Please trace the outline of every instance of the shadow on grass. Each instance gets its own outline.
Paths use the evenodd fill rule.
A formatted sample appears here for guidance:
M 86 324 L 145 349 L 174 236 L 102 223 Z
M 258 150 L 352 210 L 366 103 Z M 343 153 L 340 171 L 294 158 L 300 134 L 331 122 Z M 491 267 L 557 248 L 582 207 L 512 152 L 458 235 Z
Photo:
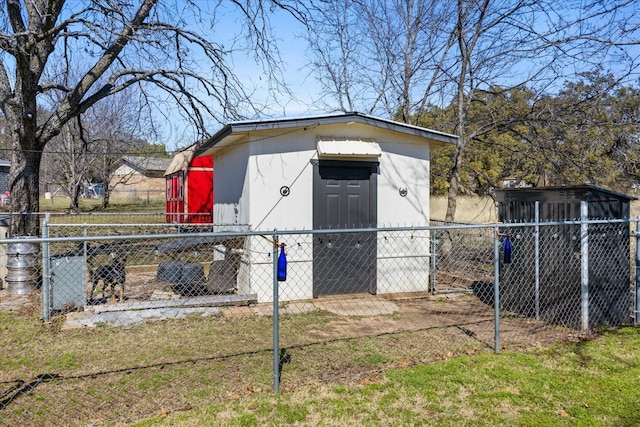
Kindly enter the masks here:
M 248 356 L 263 355 L 274 352 L 272 348 L 265 348 L 256 350 L 209 357 L 193 358 L 170 362 L 162 362 L 134 367 L 129 367 L 77 375 L 64 375 L 56 373 L 49 373 L 41 374 L 30 380 L 16 379 L 4 383 L 13 385 L 0 394 L 0 410 L 5 409 L 21 396 L 30 393 L 40 385 L 47 383 L 87 379 L 94 379 L 98 377 L 116 374 L 130 374 L 138 371 L 199 363 L 212 361 L 231 360 Z M 422 332 L 441 329 L 454 328 L 461 330 L 466 335 L 490 349 L 493 347 L 489 344 L 483 341 L 467 328 L 471 326 L 487 322 L 485 321 L 475 321 L 461 324 L 443 325 L 433 326 L 407 331 L 406 330 L 353 337 L 341 337 L 285 347 L 279 350 L 279 373 L 281 377 L 284 366 L 291 362 L 292 358 L 290 351 L 295 349 L 310 348 L 335 343 L 356 341 L 365 338 L 378 338 L 408 333 Z M 376 371 L 380 371 L 379 367 Z

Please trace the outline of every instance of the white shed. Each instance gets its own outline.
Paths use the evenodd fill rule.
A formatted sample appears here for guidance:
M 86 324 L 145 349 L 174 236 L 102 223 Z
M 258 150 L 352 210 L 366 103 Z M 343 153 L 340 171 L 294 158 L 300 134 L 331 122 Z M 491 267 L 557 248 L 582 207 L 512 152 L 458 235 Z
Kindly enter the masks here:
M 199 146 L 198 155 L 212 155 L 215 162 L 213 223 L 249 225 L 252 230 L 289 230 L 346 229 L 429 224 L 430 164 L 431 148 L 456 143 L 456 136 L 389 120 L 353 112 L 296 118 L 234 122 L 227 125 Z M 288 293 L 282 295 L 284 299 L 308 299 L 324 295 L 367 292 L 376 294 L 427 290 L 428 285 L 429 245 L 406 242 L 392 247 L 378 244 L 374 233 L 363 242 L 360 237 L 333 235 L 333 240 L 307 234 L 295 237 L 297 245 L 288 249 L 289 271 L 296 270 L 287 280 Z M 237 282 L 239 293 L 256 293 L 260 302 L 272 300 L 272 267 L 270 254 L 256 247 L 264 248 L 264 238 L 247 239 Z M 355 257 L 360 259 L 338 267 L 336 261 Z M 398 257 L 413 265 L 399 268 Z M 414 263 L 420 257 L 419 267 Z

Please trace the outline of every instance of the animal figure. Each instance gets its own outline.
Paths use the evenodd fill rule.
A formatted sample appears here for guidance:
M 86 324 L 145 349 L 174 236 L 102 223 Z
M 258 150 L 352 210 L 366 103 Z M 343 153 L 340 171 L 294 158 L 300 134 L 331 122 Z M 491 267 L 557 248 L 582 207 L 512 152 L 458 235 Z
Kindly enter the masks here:
M 92 272 L 91 277 L 92 287 L 90 295 L 90 300 L 93 300 L 94 293 L 101 279 L 102 281 L 102 298 L 105 298 L 105 289 L 107 286 L 111 289 L 112 300 L 115 301 L 116 297 L 115 289 L 118 284 L 120 286 L 119 301 L 122 302 L 124 296 L 126 276 L 125 265 L 126 259 L 123 257 L 118 257 L 112 253 L 113 262 L 109 265 L 102 265 Z

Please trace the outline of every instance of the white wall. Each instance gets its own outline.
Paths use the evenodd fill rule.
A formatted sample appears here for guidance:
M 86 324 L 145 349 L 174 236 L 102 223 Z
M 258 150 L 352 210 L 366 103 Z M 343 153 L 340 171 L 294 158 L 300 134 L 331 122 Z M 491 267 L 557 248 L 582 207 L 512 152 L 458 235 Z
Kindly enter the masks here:
M 383 153 L 380 163 L 380 174 L 378 178 L 378 226 L 383 227 L 396 227 L 425 226 L 429 225 L 430 148 L 423 143 L 390 141 L 380 143 Z M 377 294 L 428 291 L 430 256 L 429 231 L 390 233 L 378 232 L 377 257 Z M 400 195 L 400 188 L 405 188 L 408 194 L 404 197 Z
M 289 133 L 275 137 L 269 137 L 265 134 L 253 134 L 252 139 L 258 142 L 243 143 L 227 149 L 215 158 L 215 196 L 214 219 L 216 223 L 249 223 L 254 230 L 293 229 L 312 229 L 313 177 L 313 167 L 309 161 L 317 158 L 316 145 L 318 136 L 335 136 L 355 138 L 372 138 L 381 146 L 383 153 L 379 161 L 377 209 L 378 226 L 429 225 L 429 203 L 430 149 L 422 140 L 405 138 L 400 143 L 398 134 L 364 127 L 342 125 L 342 128 L 325 127 Z M 281 186 L 288 186 L 291 190 L 289 196 L 284 197 L 279 194 Z M 401 197 L 398 190 L 403 187 L 407 189 L 407 197 Z
M 214 197 L 213 220 L 215 224 L 249 224 L 249 212 L 247 207 L 249 200 L 249 190 L 248 186 L 250 181 L 248 176 L 247 159 L 249 148 L 249 144 L 240 144 L 216 154 L 214 158 Z
M 248 162 L 251 198 L 250 213 L 252 229 L 259 230 L 287 229 L 291 230 L 310 229 L 312 225 L 313 179 L 313 167 L 310 160 L 317 158 L 316 147 L 316 136 L 312 131 L 301 131 L 284 135 L 277 138 L 266 140 L 260 135 L 255 136 L 260 142 L 251 145 L 251 150 Z M 289 196 L 281 196 L 280 189 L 284 186 L 289 187 L 290 191 Z
M 429 224 L 429 180 L 430 174 L 429 157 L 430 153 L 428 146 L 409 143 L 383 142 L 381 146 L 383 153 L 380 163 L 380 174 L 378 178 L 378 226 L 421 226 Z M 405 188 L 408 192 L 404 198 L 400 195 L 400 188 Z
M 308 234 L 282 235 L 280 241 L 287 244 L 285 249 L 288 263 L 287 272 L 287 280 L 278 284 L 280 289 L 279 296 L 282 301 L 313 299 L 313 293 L 312 281 L 313 275 L 312 252 L 312 236 Z M 270 241 L 262 237 L 250 237 L 245 243 L 245 254 L 238 287 L 240 293 L 256 293 L 259 302 L 273 301 L 273 247 Z M 271 234 L 263 237 L 272 238 Z

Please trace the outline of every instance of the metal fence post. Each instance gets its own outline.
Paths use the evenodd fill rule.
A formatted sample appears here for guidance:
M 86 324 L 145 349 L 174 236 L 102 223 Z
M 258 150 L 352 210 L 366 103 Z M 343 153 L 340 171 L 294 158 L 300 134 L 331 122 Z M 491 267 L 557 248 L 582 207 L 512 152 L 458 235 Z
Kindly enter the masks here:
M 431 250 L 431 266 L 430 283 L 430 287 L 429 292 L 436 292 L 437 280 L 436 274 L 437 268 L 436 254 L 437 252 L 437 231 L 432 229 Z
M 83 242 L 83 255 L 85 259 L 85 266 L 86 264 L 88 252 L 88 243 L 86 239 L 85 239 Z M 86 238 L 87 236 L 87 226 L 88 225 L 84 224 L 83 229 L 83 236 Z
M 500 252 L 499 248 L 500 240 L 499 228 L 495 225 L 494 230 L 494 316 L 495 318 L 494 323 L 495 327 L 494 336 L 494 349 L 495 353 L 500 353 L 500 330 L 499 325 L 500 321 L 499 314 L 500 301 L 499 292 L 499 280 Z
M 86 222 L 83 227 L 83 235 L 86 239 L 82 242 L 83 250 L 83 256 L 84 260 L 83 264 L 84 268 L 84 277 L 87 277 L 88 269 L 88 241 L 86 240 L 87 234 L 87 227 Z M 93 299 L 94 295 L 89 295 L 88 297 L 89 299 Z M 85 289 L 85 293 L 86 295 L 86 291 Z
M 635 293 L 634 316 L 634 324 L 639 326 L 640 322 L 640 215 L 636 220 L 636 225 L 635 242 L 636 246 L 635 255 Z
M 280 368 L 279 334 L 279 312 L 278 308 L 279 304 L 279 283 L 277 279 L 278 273 L 278 237 L 277 230 L 274 230 L 273 239 L 273 300 L 273 358 L 274 380 L 274 391 L 279 394 Z
M 49 259 L 50 261 L 49 252 L 49 242 L 42 242 L 42 279 L 41 302 L 42 321 L 46 323 L 51 322 L 51 291 L 50 272 Z M 49 226 L 50 214 L 46 213 L 42 226 L 42 237 L 47 238 L 49 237 Z
M 580 210 L 581 208 L 581 330 L 589 330 L 589 280 L 588 257 L 588 201 L 581 201 Z
M 540 202 L 535 200 L 535 217 L 534 240 L 534 250 L 535 264 L 534 268 L 535 294 L 535 316 L 536 320 L 540 320 L 540 295 L 539 291 L 540 277 L 540 255 L 539 244 L 540 228 L 539 224 L 540 220 L 540 214 L 539 210 L 540 206 Z

